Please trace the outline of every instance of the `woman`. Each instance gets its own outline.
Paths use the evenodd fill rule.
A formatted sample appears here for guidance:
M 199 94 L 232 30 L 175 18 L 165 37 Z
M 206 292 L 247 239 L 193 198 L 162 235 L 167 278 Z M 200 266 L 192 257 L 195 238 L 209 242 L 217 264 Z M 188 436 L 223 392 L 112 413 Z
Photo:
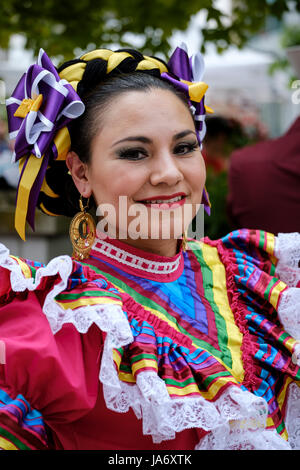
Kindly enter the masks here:
M 1 366 L 0 384 L 1 392 L 1 447 L 28 449 L 287 449 L 296 446 L 299 417 L 299 344 L 293 336 L 299 333 L 297 314 L 299 241 L 298 234 L 276 238 L 265 232 L 243 230 L 232 233 L 220 240 L 187 240 L 181 237 L 202 201 L 209 212 L 209 201 L 204 187 L 205 171 L 200 147 L 204 134 L 204 94 L 207 87 L 201 80 L 202 64 L 199 56 L 190 61 L 185 50 L 178 47 L 167 65 L 158 59 L 145 57 L 133 50 L 112 51 L 95 50 L 56 69 L 42 50 L 37 63 L 22 79 L 8 105 L 11 137 L 16 137 L 15 152 L 22 168 L 16 204 L 16 228 L 24 239 L 25 218 L 32 226 L 35 205 L 48 214 L 74 216 L 70 230 L 75 255 L 55 258 L 46 266 L 9 255 L 5 247 L 1 247 L 1 339 L 5 347 L 5 360 Z M 99 217 L 96 235 L 87 211 L 93 200 Z

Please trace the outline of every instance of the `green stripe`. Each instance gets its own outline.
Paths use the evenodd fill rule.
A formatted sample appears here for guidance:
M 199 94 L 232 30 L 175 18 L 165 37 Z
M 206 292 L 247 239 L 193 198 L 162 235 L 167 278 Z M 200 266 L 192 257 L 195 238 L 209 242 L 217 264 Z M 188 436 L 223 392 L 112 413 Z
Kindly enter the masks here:
M 284 332 L 282 332 L 278 338 L 278 340 L 281 344 L 282 343 L 287 339 L 290 339 L 291 337 L 288 333 Z
M 285 425 L 283 421 L 276 427 L 277 432 L 279 433 L 285 430 Z
M 275 276 L 276 267 L 272 262 L 271 264 L 270 271 L 270 275 Z
M 190 384 L 194 384 L 197 385 L 193 377 L 191 377 L 183 381 L 180 381 L 180 382 L 173 379 L 168 378 L 164 378 L 164 382 L 169 385 L 172 385 L 183 388 L 184 387 Z
M 203 276 L 203 283 L 204 293 L 205 297 L 209 303 L 214 313 L 215 317 L 215 322 L 217 330 L 218 342 L 220 348 L 222 352 L 222 354 L 218 356 L 231 368 L 232 366 L 232 358 L 231 353 L 228 347 L 228 337 L 225 319 L 223 317 L 220 313 L 219 308 L 215 301 L 213 291 L 213 276 L 211 268 L 207 265 L 204 259 L 203 254 L 202 248 L 197 243 L 197 249 L 193 251 L 201 267 L 202 272 Z M 195 241 L 190 243 L 191 246 L 195 245 Z
M 259 248 L 263 249 L 262 250 L 264 249 L 265 239 L 265 231 L 260 230 L 259 232 L 260 236 L 259 243 Z
M 176 326 L 181 333 L 189 337 L 199 348 L 203 349 L 212 355 L 223 360 L 224 360 L 224 351 L 220 351 L 216 349 L 208 343 L 200 339 L 196 338 L 188 332 L 180 325 L 177 322 L 175 318 L 166 311 L 163 307 L 152 300 L 142 295 L 129 286 L 118 278 L 113 276 L 106 272 L 99 269 L 94 266 L 87 263 L 83 263 L 96 272 L 103 275 L 115 286 L 120 288 L 130 295 L 136 302 L 140 304 L 146 308 L 151 308 L 159 312 L 163 315 L 172 323 Z
M 264 293 L 264 295 L 263 293 L 265 299 L 268 300 L 270 292 L 275 283 L 279 282 L 277 278 L 273 278 L 269 283 Z
M 119 302 L 121 299 L 121 297 L 115 294 L 108 291 L 82 291 L 84 292 L 76 293 L 62 293 L 56 296 L 55 299 L 58 300 L 75 300 L 79 299 L 83 297 L 110 297 L 118 300 Z
M 7 439 L 13 443 L 19 450 L 31 450 L 30 447 L 29 447 L 22 442 L 15 436 L 9 432 L 5 429 L 1 427 L 0 428 L 0 436 Z
M 210 384 L 214 381 L 214 379 L 218 378 L 219 377 L 223 377 L 230 376 L 232 375 L 228 372 L 226 371 L 222 371 L 217 373 L 216 373 L 209 376 L 202 382 L 204 387 L 204 388 L 208 389 Z
M 141 353 L 143 354 L 139 354 L 135 356 L 133 356 L 131 357 L 131 361 L 134 363 L 139 361 L 140 360 L 147 359 L 151 359 L 157 361 L 157 356 L 156 356 L 153 354 L 145 353 Z

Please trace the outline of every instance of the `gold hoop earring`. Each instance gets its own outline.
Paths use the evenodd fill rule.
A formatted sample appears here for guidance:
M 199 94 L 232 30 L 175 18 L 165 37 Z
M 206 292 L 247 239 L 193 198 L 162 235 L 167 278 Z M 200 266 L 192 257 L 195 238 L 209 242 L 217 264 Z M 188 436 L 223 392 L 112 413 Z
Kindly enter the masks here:
M 186 252 L 187 248 L 187 230 L 185 230 L 184 234 L 183 232 L 182 241 L 182 248 L 183 252 Z
M 93 218 L 90 214 L 86 212 L 89 202 L 89 198 L 85 207 L 83 206 L 82 197 L 80 195 L 79 203 L 81 212 L 78 212 L 73 218 L 70 224 L 69 232 L 70 238 L 73 248 L 73 257 L 77 260 L 82 260 L 88 257 L 96 236 L 96 228 L 95 223 Z

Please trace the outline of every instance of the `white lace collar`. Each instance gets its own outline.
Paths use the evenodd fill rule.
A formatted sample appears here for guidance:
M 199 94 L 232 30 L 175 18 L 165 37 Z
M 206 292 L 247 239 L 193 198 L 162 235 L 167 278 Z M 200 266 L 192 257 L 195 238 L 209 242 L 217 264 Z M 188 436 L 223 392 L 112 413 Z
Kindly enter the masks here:
M 103 240 L 97 237 L 90 254 L 91 258 L 103 259 L 116 266 L 116 265 L 122 269 L 130 272 L 135 275 L 150 278 L 154 277 L 162 281 L 166 280 L 170 281 L 170 278 L 177 278 L 182 272 L 184 263 L 183 259 L 182 250 L 173 257 L 167 257 L 140 250 L 118 240 L 107 239 Z

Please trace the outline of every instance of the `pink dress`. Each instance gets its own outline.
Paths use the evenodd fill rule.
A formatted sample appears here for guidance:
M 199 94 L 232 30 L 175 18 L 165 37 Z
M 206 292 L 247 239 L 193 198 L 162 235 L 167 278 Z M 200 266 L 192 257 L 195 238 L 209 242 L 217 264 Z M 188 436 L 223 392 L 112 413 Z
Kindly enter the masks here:
M 11 256 L 2 244 L 0 252 L 0 337 L 4 351 L 0 366 L 0 448 L 9 449 L 181 450 L 202 449 L 280 449 L 296 448 L 299 444 L 300 413 L 299 402 L 299 310 L 295 306 L 299 298 L 300 270 L 296 262 L 300 255 L 300 235 L 295 234 L 276 237 L 265 232 L 241 230 L 219 240 L 190 241 L 188 250 L 169 259 L 134 249 L 119 241 L 97 239 L 89 258 L 80 263 L 67 256 L 60 256 L 43 265 Z

